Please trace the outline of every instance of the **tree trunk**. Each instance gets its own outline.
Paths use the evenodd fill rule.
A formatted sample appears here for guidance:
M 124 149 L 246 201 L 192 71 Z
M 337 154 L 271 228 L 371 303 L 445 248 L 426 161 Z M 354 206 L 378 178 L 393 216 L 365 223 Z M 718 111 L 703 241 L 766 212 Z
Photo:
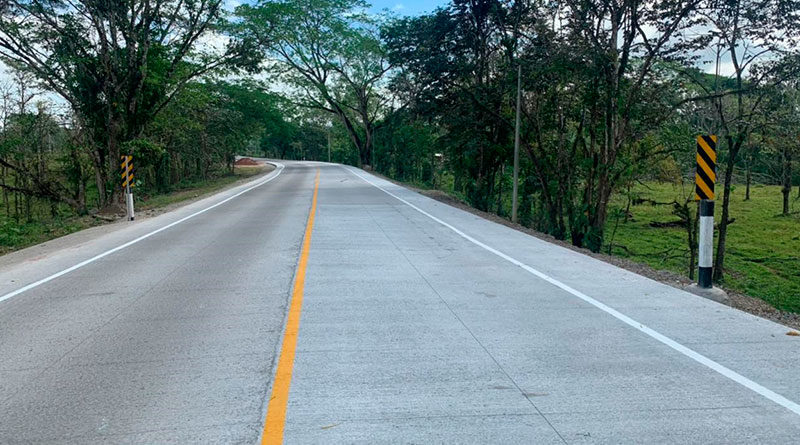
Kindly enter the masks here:
M 605 100 L 604 133 L 600 156 L 599 171 L 597 178 L 597 200 L 594 206 L 590 206 L 589 225 L 589 232 L 584 240 L 585 245 L 593 252 L 599 252 L 602 247 L 609 200 L 613 186 L 609 169 L 614 165 L 619 144 L 619 133 L 621 129 L 618 113 L 618 104 L 620 92 L 620 56 L 618 46 L 618 37 L 621 25 L 616 18 L 611 20 L 609 67 L 606 75 L 607 89 Z
M 19 223 L 19 195 L 18 191 L 13 193 L 14 203 L 14 216 L 15 222 Z M 15 171 L 14 180 L 14 184 L 15 186 L 19 186 L 19 176 Z
M 684 207 L 687 218 L 687 239 L 690 255 L 688 267 L 689 267 L 689 271 L 688 275 L 691 280 L 695 280 L 695 274 L 697 266 L 698 244 L 698 231 L 699 211 L 699 207 L 698 205 L 694 213 L 694 218 L 691 217 L 693 213 L 689 209 L 689 204 L 685 202 Z
M 373 142 L 373 130 L 371 125 L 368 122 L 364 127 L 365 133 L 365 137 L 363 143 L 362 160 L 362 164 L 370 165 L 374 168 L 376 168 L 373 161 L 373 152 L 372 148 Z
M 602 247 L 603 241 L 605 224 L 607 217 L 608 203 L 611 193 L 611 184 L 606 171 L 602 171 L 597 184 L 597 195 L 598 199 L 594 206 L 592 213 L 590 217 L 589 232 L 584 240 L 584 244 L 593 252 L 599 252 Z
M 31 196 L 27 194 L 24 195 L 25 208 L 25 212 L 26 222 L 33 222 L 34 218 L 33 220 L 32 207 Z
M 789 201 L 792 186 L 791 182 L 792 180 L 792 165 L 791 152 L 788 147 L 784 147 L 783 151 L 782 182 L 783 205 L 782 214 L 787 216 L 789 213 Z
M 77 149 L 71 149 L 69 158 L 72 165 L 70 167 L 72 179 L 75 188 L 72 194 L 78 206 L 76 212 L 80 215 L 84 215 L 87 213 L 86 202 L 86 183 L 83 169 L 80 160 Z
M 502 216 L 502 202 L 503 186 L 504 168 L 503 164 L 500 169 L 499 179 L 497 181 L 497 191 L 498 189 L 496 204 L 496 213 L 498 216 Z
M 356 147 L 359 151 L 359 156 L 362 167 L 367 166 L 372 167 L 371 154 L 371 147 L 367 146 L 365 141 L 360 147 Z
M 6 216 L 10 216 L 10 208 L 7 189 L 4 187 L 2 187 L 2 192 L 3 200 Z M 0 185 L 5 186 L 6 184 L 6 167 L 2 166 L 0 175 L 1 179 Z
M 99 149 L 93 149 L 91 152 L 92 163 L 94 168 L 96 186 L 98 191 L 98 207 L 103 208 L 107 203 L 106 178 L 105 164 L 101 153 Z
M 733 175 L 735 159 L 741 142 L 733 142 L 732 138 L 728 138 L 730 150 L 725 170 L 722 209 L 721 219 L 719 223 L 717 248 L 714 265 L 713 274 L 714 281 L 722 280 L 724 273 L 724 262 L 727 234 L 727 230 L 729 223 L 729 209 L 732 179 Z
M 746 186 L 745 201 L 749 201 L 750 199 L 752 176 L 751 163 L 748 161 L 746 164 Z
M 333 107 L 335 116 L 338 116 L 341 121 L 344 125 L 350 139 L 359 154 L 360 167 L 369 166 L 371 159 L 371 132 L 367 131 L 366 137 L 370 141 L 362 141 L 355 127 L 350 119 L 337 103 L 329 99 L 329 104 Z
M 78 210 L 79 215 L 84 215 L 88 213 L 87 209 L 86 200 L 86 182 L 81 179 L 78 185 L 78 191 L 76 199 L 80 206 L 79 212 Z

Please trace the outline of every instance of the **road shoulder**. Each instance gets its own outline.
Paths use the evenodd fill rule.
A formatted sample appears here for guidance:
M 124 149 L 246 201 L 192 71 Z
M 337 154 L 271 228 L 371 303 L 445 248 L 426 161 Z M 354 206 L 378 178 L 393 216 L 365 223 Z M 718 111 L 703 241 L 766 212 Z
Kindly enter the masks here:
M 588 249 L 576 247 L 568 242 L 557 239 L 549 235 L 510 221 L 495 214 L 478 210 L 440 190 L 421 189 L 369 170 L 367 173 L 442 203 L 459 209 L 480 217 L 484 219 L 507 227 L 552 244 L 574 251 L 670 286 L 683 291 L 693 282 L 686 277 L 669 271 L 656 269 L 644 264 L 606 254 L 593 252 Z M 729 297 L 729 302 L 728 306 L 784 325 L 791 328 L 800 330 L 800 314 L 792 313 L 778 310 L 762 300 L 723 287 Z
M 61 250 L 72 249 L 99 238 L 150 220 L 156 217 L 176 211 L 196 203 L 261 180 L 275 171 L 276 163 L 267 162 L 268 167 L 263 172 L 237 180 L 217 189 L 203 193 L 162 206 L 148 209 L 137 213 L 137 220 L 132 223 L 121 218 L 81 230 L 15 251 L 0 256 L 0 272 L 21 263 L 35 261 Z

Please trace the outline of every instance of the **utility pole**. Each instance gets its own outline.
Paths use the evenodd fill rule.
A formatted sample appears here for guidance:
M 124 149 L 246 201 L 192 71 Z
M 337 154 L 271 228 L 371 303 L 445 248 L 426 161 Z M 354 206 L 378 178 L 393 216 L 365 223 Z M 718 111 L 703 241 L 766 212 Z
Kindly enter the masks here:
M 327 139 L 328 157 L 328 161 L 330 164 L 331 160 L 331 136 L 330 129 L 328 129 L 327 134 Z
M 512 222 L 516 223 L 518 219 L 518 184 L 519 162 L 519 146 L 520 118 L 521 96 L 521 65 L 518 65 L 517 88 L 516 116 L 514 149 L 513 170 L 512 206 Z

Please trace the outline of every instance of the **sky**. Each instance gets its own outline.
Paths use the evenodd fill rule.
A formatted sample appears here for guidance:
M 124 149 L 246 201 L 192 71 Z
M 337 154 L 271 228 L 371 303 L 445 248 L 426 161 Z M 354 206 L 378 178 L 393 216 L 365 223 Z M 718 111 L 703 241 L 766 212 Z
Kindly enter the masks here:
M 396 16 L 416 16 L 432 12 L 438 7 L 442 7 L 448 4 L 450 0 L 364 0 L 372 5 L 369 12 L 376 13 L 387 11 Z M 731 62 L 728 60 L 721 60 L 721 73 L 726 76 L 733 71 Z M 226 6 L 231 9 L 240 4 L 254 1 L 252 0 L 225 0 Z M 9 76 L 6 72 L 4 63 L 0 62 L 0 83 L 9 80 Z M 705 64 L 700 68 L 708 72 L 713 72 L 714 68 L 714 64 Z M 703 60 L 712 60 L 713 56 L 706 56 Z M 54 101 L 58 102 L 57 97 Z M 48 96 L 48 100 L 52 101 Z
M 440 6 L 443 6 L 449 2 L 446 0 L 365 0 L 372 4 L 372 11 L 377 12 L 386 9 L 400 15 L 418 15 L 430 12 Z

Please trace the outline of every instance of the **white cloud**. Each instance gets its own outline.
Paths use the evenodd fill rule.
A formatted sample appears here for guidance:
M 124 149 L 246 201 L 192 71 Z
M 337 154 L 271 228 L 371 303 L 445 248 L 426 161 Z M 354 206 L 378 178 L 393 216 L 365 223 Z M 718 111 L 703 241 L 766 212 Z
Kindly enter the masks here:
M 227 10 L 228 11 L 233 11 L 234 9 L 242 4 L 242 1 L 238 0 L 225 0 L 223 4 L 223 9 Z
M 231 40 L 231 37 L 215 32 L 207 32 L 199 37 L 196 42 L 196 48 L 201 51 L 208 52 L 219 55 L 223 54 Z

